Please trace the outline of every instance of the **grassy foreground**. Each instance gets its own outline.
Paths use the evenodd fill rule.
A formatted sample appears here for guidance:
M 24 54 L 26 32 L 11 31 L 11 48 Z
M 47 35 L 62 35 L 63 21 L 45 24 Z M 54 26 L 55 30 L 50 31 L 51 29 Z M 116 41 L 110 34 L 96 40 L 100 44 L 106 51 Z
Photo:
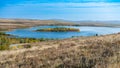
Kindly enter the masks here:
M 120 68 L 120 34 L 112 34 L 114 35 L 109 35 L 96 37 L 78 38 L 74 38 L 62 40 L 52 41 L 45 42 L 41 42 L 33 44 L 30 44 L 34 46 L 34 47 L 27 49 L 21 49 L 17 50 L 5 51 L 0 52 L 0 68 Z M 36 46 L 33 45 L 38 45 Z

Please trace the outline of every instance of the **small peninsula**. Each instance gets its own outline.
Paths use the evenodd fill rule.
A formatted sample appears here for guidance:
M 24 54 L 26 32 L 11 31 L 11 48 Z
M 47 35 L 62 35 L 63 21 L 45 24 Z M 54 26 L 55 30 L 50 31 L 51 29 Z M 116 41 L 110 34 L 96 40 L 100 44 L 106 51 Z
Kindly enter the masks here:
M 35 30 L 37 31 L 50 32 L 80 32 L 80 30 L 75 28 L 69 28 L 61 27 L 57 27 L 55 28 L 47 28 L 39 29 Z

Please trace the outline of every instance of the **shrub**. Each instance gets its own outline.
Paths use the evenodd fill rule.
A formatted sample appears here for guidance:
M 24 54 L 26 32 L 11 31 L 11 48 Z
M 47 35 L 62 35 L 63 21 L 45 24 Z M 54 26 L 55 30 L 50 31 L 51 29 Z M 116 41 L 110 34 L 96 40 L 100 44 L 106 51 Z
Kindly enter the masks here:
M 31 45 L 27 44 L 22 46 L 25 48 L 31 48 Z

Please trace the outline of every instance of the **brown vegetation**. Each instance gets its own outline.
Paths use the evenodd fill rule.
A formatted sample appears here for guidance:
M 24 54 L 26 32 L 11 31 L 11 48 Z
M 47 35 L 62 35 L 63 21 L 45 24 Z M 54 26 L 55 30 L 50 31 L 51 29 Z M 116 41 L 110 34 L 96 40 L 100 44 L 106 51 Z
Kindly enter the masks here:
M 34 44 L 30 44 L 34 46 L 34 47 L 27 49 L 14 50 L 8 51 L 4 51 L 0 52 L 0 68 L 120 68 L 120 34 L 116 34 L 112 35 L 102 36 L 96 37 L 78 38 L 74 38 L 62 40 L 52 41 L 45 42 L 41 42 Z

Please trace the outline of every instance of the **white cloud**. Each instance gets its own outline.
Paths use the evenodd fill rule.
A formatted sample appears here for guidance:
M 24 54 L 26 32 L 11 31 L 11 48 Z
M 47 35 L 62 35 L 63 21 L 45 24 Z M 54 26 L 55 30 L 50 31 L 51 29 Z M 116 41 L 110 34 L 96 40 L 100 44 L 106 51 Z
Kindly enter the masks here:
M 94 7 L 92 8 L 97 7 L 120 7 L 120 3 L 96 3 L 90 2 L 92 3 L 33 3 L 35 4 L 31 3 L 18 4 L 15 6 L 37 6 L 47 8 L 54 8 L 58 7 L 61 8 L 59 7 L 64 8 L 89 8 L 90 6 L 90 8 Z

